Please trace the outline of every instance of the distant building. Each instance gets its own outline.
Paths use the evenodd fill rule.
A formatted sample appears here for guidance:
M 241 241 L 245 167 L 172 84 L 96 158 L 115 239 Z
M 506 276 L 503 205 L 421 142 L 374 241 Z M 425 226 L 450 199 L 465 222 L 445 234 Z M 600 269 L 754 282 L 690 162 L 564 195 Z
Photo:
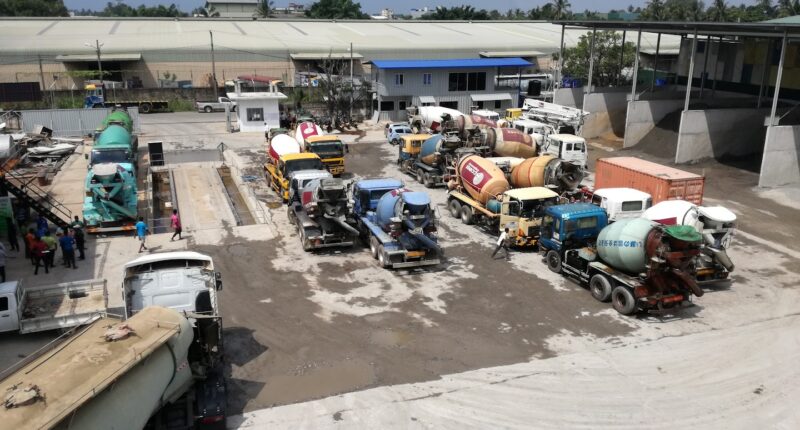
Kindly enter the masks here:
M 428 7 L 424 7 L 422 8 L 414 8 L 410 9 L 410 15 L 412 19 L 419 19 L 423 16 L 428 14 L 432 12 L 431 11 Z
M 499 112 L 518 105 L 519 89 L 502 86 L 496 82 L 496 76 L 521 73 L 529 73 L 534 64 L 519 58 L 479 58 L 436 60 L 375 60 L 371 62 L 373 66 L 373 78 L 376 84 L 377 100 L 381 120 L 403 120 L 406 116 L 405 109 L 410 106 L 442 106 L 468 113 L 474 108 L 492 110 Z
M 251 18 L 255 13 L 259 5 L 259 0 L 207 0 L 208 8 L 212 7 L 219 13 L 220 17 L 227 18 Z
M 389 20 L 394 19 L 394 14 L 393 10 L 385 8 L 384 8 L 379 15 L 374 15 L 370 16 L 371 19 L 380 20 Z

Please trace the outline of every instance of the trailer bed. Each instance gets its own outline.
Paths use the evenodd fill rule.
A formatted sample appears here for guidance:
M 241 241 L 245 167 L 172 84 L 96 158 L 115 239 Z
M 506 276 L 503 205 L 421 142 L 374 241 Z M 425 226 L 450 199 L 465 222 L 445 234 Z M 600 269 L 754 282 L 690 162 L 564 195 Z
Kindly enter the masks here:
M 136 334 L 113 342 L 105 341 L 104 335 L 109 326 L 120 323 L 120 319 L 112 317 L 103 317 L 88 327 L 77 329 L 74 335 L 60 343 L 52 344 L 50 349 L 40 351 L 36 357 L 0 381 L 0 393 L 8 394 L 32 386 L 38 387 L 41 398 L 25 404 L 3 410 L 0 417 L 3 421 L 3 428 L 16 429 L 34 429 L 51 428 L 109 386 L 138 363 L 144 360 L 154 351 L 180 331 L 180 322 L 174 312 L 164 308 L 147 308 L 126 322 Z
M 20 288 L 18 302 L 24 304 L 20 320 L 20 331 L 22 334 L 48 330 L 69 328 L 88 323 L 101 317 L 107 308 L 108 301 L 106 279 L 93 279 L 95 280 L 73 282 L 47 286 Z

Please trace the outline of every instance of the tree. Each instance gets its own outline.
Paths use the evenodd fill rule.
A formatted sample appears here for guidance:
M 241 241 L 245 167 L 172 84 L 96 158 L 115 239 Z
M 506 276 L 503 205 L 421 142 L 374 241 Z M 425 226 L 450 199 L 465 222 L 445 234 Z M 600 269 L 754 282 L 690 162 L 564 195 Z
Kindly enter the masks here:
M 351 108 L 351 99 L 354 105 L 362 104 L 372 96 L 367 86 L 357 84 L 344 76 L 349 69 L 348 61 L 344 59 L 334 58 L 330 55 L 320 63 L 319 85 L 326 107 L 327 113 L 334 127 L 338 128 L 342 126 L 337 119 L 349 116 L 349 112 Z
M 120 0 L 113 3 L 108 2 L 103 10 L 96 14 L 99 16 L 108 17 L 185 17 L 189 15 L 181 11 L 174 3 L 167 6 L 161 5 L 150 7 L 143 5 L 134 8 L 124 3 Z
M 60 17 L 70 16 L 62 0 L 0 0 L 0 16 L 13 17 Z
M 650 0 L 641 14 L 641 18 L 644 20 L 657 21 L 666 21 L 667 17 L 666 10 L 662 1 L 663 0 Z
M 203 7 L 199 7 L 193 10 L 192 13 L 193 16 L 200 16 L 210 18 L 215 17 L 219 17 L 220 15 L 213 5 L 210 5 L 207 1 Z
M 323 19 L 369 19 L 368 15 L 362 12 L 360 3 L 355 3 L 351 0 L 319 0 L 311 5 L 306 12 L 306 16 L 310 18 Z
M 273 12 L 274 2 L 269 0 L 260 0 L 259 5 L 255 12 L 255 16 L 262 18 L 267 18 L 271 17 Z
M 724 0 L 714 0 L 712 5 L 707 12 L 709 20 L 717 22 L 722 22 L 726 21 L 727 11 L 727 7 Z
M 438 7 L 432 12 L 422 16 L 422 19 L 429 20 L 491 20 L 489 13 L 485 9 L 477 10 L 472 6 L 466 5 L 454 7 L 449 8 L 445 7 Z
M 631 67 L 633 63 L 635 54 L 634 43 L 626 42 L 624 47 L 621 47 L 621 33 L 610 31 L 596 31 L 594 50 L 593 84 L 600 86 L 607 86 L 615 82 L 619 69 L 620 52 L 624 48 L 624 67 Z M 581 36 L 577 45 L 564 51 L 564 75 L 588 79 L 588 72 L 590 61 L 591 32 Z
M 778 10 L 777 17 L 785 17 L 792 16 L 800 14 L 800 1 L 796 0 L 779 0 L 778 5 Z
M 570 17 L 571 13 L 570 9 L 571 7 L 569 0 L 553 0 L 548 4 L 552 5 L 553 14 L 552 19 L 557 20 L 566 19 Z

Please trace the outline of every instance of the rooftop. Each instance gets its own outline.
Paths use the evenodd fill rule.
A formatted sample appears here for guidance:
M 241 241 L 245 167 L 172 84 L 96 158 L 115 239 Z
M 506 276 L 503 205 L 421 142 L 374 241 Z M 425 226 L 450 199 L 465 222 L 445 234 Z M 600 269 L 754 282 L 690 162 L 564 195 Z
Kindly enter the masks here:
M 467 68 L 509 67 L 525 67 L 533 65 L 530 62 L 518 57 L 513 57 L 509 58 L 476 58 L 454 59 L 420 60 L 377 60 L 370 62 L 380 69 L 444 69 Z
M 526 188 L 513 189 L 505 192 L 506 195 L 519 200 L 532 200 L 553 198 L 558 196 L 558 194 L 548 188 L 540 187 L 530 187 Z

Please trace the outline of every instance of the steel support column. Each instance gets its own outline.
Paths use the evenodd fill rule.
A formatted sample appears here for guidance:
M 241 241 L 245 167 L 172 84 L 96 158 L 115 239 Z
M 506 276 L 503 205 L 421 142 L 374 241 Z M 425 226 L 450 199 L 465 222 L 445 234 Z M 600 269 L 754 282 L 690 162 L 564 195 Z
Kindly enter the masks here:
M 715 93 L 717 81 L 718 80 L 717 75 L 717 70 L 720 59 L 722 48 L 722 37 L 719 37 L 717 52 L 714 65 L 713 72 L 712 92 L 711 93 L 712 99 Z
M 655 92 L 656 84 L 656 77 L 658 69 L 658 64 L 660 45 L 661 37 L 661 33 L 657 33 L 657 43 L 654 61 L 653 68 L 653 74 L 651 82 L 651 91 Z
M 561 33 L 560 46 L 559 54 L 558 77 L 558 81 L 557 81 L 559 85 L 562 83 L 563 79 L 564 52 L 564 50 L 565 25 L 562 25 Z
M 621 85 L 622 79 L 622 73 L 624 62 L 624 52 L 626 37 L 626 31 L 623 31 L 621 46 L 620 56 L 619 61 L 619 65 L 617 79 L 617 86 Z
M 765 88 L 767 84 L 767 78 L 769 74 L 767 70 L 769 64 L 770 56 L 772 45 L 772 41 L 768 40 L 766 48 L 764 58 L 762 73 L 762 77 L 759 89 L 759 92 L 757 102 L 757 108 L 760 108 L 762 103 L 762 98 L 766 93 Z
M 691 94 L 693 79 L 695 56 L 697 45 L 697 29 L 695 29 L 691 47 L 690 56 L 690 64 L 687 79 L 686 92 L 685 96 L 684 111 L 688 110 Z
M 704 53 L 704 57 L 703 70 L 701 76 L 701 81 L 699 97 L 702 99 L 706 78 L 707 68 L 707 64 L 709 55 L 710 47 L 711 36 L 708 34 L 705 44 Z
M 631 101 L 636 101 L 636 92 L 638 76 L 639 61 L 641 40 L 641 35 L 642 33 L 641 28 L 638 31 L 635 55 L 633 71 L 632 88 L 631 97 Z
M 777 125 L 775 122 L 775 118 L 779 97 L 780 88 L 785 60 L 785 57 L 788 39 L 788 33 L 785 29 L 782 40 L 779 63 L 777 73 L 770 117 L 769 125 L 772 126 Z
M 588 76 L 588 82 L 587 89 L 586 93 L 592 93 L 592 87 L 594 60 L 594 52 L 596 33 L 596 28 L 592 28 L 592 35 L 590 45 L 590 60 Z

